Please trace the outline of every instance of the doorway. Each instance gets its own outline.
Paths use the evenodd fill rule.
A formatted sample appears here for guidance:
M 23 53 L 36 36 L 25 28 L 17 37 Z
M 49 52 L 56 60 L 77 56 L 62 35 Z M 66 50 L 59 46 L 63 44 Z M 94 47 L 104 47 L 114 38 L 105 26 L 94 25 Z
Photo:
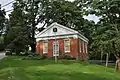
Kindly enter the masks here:
M 53 56 L 59 56 L 59 42 L 58 41 L 54 41 L 53 44 Z

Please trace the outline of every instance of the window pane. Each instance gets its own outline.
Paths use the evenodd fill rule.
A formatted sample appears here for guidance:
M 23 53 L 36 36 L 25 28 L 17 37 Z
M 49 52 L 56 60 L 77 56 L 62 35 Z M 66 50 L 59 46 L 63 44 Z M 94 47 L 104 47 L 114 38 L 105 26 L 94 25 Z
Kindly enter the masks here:
M 43 53 L 48 53 L 48 41 L 44 41 L 43 44 Z
M 83 44 L 82 42 L 83 50 L 83 54 L 85 51 L 84 40 L 83 42 L 82 40 Z
M 85 46 L 86 46 L 86 53 L 88 53 L 87 44 L 87 42 Z
M 59 54 L 59 43 L 57 42 L 53 42 L 53 55 L 58 54 Z
M 81 40 L 79 40 L 79 48 L 80 50 L 78 51 L 82 52 L 81 45 Z
M 64 43 L 64 48 L 65 52 L 70 52 L 70 40 L 65 40 Z

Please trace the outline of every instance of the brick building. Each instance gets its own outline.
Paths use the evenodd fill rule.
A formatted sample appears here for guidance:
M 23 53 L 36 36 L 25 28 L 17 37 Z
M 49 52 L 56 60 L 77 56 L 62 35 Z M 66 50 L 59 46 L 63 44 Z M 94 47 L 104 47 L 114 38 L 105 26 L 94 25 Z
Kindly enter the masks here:
M 45 29 L 40 33 L 36 36 L 36 51 L 37 53 L 42 55 L 45 54 L 49 57 L 56 56 L 68 55 L 77 58 L 75 59 L 83 60 L 87 60 L 88 58 L 88 39 L 78 32 L 70 28 L 64 26 L 57 23 L 54 23 L 52 24 L 48 27 Z

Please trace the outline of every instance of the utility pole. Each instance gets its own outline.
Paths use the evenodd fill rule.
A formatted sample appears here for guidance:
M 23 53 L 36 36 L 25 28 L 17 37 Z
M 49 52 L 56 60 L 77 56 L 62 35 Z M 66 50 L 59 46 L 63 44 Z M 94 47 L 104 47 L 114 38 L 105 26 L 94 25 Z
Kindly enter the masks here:
M 55 56 L 55 61 L 56 63 L 58 59 L 57 58 L 57 52 L 56 48 L 57 50 L 57 45 L 56 47 L 57 43 L 56 36 L 57 28 L 53 28 L 53 32 L 55 33 L 55 48 L 54 52 Z

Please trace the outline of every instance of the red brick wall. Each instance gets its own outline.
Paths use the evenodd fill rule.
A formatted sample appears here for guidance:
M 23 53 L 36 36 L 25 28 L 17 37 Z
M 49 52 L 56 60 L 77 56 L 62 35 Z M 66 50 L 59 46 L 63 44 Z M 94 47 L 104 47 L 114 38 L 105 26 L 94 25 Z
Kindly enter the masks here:
M 88 47 L 88 43 L 85 42 L 85 41 L 83 41 L 81 39 L 79 39 L 79 44 L 81 44 L 79 45 L 79 58 L 80 60 L 87 60 L 88 59 L 88 48 L 87 47 Z M 80 52 L 80 45 L 81 45 L 81 52 Z M 83 48 L 84 48 L 84 51 L 83 51 Z M 83 47 L 84 46 L 84 47 Z M 87 50 L 87 51 L 86 50 Z
M 39 52 L 41 53 L 38 53 L 42 55 L 43 51 L 43 41 L 39 41 L 40 45 L 40 51 Z
M 38 55 L 40 52 L 40 43 L 38 41 L 36 44 L 36 51 Z
M 79 42 L 78 44 L 78 39 L 71 39 L 71 47 L 70 45 L 71 53 L 69 53 L 73 56 L 78 56 L 78 49 L 79 45 L 78 47 Z
M 64 51 L 64 39 L 68 39 L 67 38 L 63 38 L 61 39 L 55 39 L 58 41 L 59 43 L 59 50 L 60 54 L 59 52 L 60 55 L 65 55 L 63 54 L 68 55 L 75 57 L 76 57 L 76 58 L 81 60 L 86 59 L 87 54 L 82 52 L 80 53 L 79 47 L 80 49 L 79 43 L 79 39 L 69 38 L 70 40 L 70 52 L 66 53 Z M 46 54 L 50 57 L 53 56 L 53 42 L 56 40 L 54 39 L 50 39 L 49 41 L 48 39 L 48 54 Z M 40 46 L 35 48 L 39 48 L 40 49 L 36 49 L 38 53 L 39 52 L 41 55 L 43 52 L 43 41 L 41 41 L 43 40 L 39 41 L 39 45 L 36 46 Z M 84 45 L 87 46 L 86 42 Z M 83 50 L 83 47 L 80 48 Z M 81 44 L 83 44 L 82 42 Z M 38 52 L 38 50 L 39 50 L 39 51 Z

